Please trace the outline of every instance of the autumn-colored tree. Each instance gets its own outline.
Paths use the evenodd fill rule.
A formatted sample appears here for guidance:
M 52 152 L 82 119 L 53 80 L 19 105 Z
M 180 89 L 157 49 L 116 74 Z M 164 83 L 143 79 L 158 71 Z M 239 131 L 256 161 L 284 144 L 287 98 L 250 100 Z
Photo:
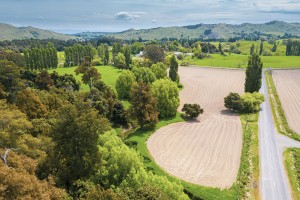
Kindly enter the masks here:
M 44 70 L 40 72 L 37 76 L 35 80 L 35 82 L 38 88 L 40 89 L 49 90 L 52 85 L 53 87 L 54 83 L 54 82 L 47 70 Z
M 14 151 L 10 151 L 8 157 L 8 167 L 4 165 L 0 159 L 0 199 L 12 199 L 16 200 L 27 199 L 41 199 L 52 200 L 67 199 L 68 197 L 67 193 L 63 190 L 55 187 L 53 179 L 50 176 L 47 180 L 41 181 L 35 176 L 36 162 L 28 157 L 21 155 L 17 155 Z M 5 150 L 0 148 L 0 152 L 1 156 Z
M 16 99 L 16 104 L 19 109 L 28 116 L 28 118 L 32 119 L 44 117 L 47 113 L 48 112 L 46 106 L 42 103 L 40 99 L 35 93 L 32 89 L 28 88 L 26 89 L 24 89 L 17 94 Z
M 148 84 L 142 82 L 140 83 L 135 83 L 132 85 L 131 96 L 131 104 L 130 110 L 133 118 L 135 118 L 138 120 L 138 124 L 143 128 L 145 126 L 152 128 L 157 124 L 158 120 L 158 113 L 156 109 L 157 105 L 157 101 L 156 100 L 153 96 L 151 92 L 151 86 Z

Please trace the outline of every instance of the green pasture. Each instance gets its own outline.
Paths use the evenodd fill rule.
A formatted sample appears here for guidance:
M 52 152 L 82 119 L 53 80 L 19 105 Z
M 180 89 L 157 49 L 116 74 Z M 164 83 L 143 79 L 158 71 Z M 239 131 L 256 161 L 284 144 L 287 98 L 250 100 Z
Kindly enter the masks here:
M 234 54 L 225 54 L 228 56 L 223 56 L 219 54 L 211 54 L 211 58 L 198 59 L 194 59 L 190 56 L 186 56 L 181 63 L 185 62 L 191 64 L 189 65 L 208 66 L 216 67 L 235 68 L 246 68 L 247 66 L 248 59 L 248 55 Z M 272 68 L 295 68 L 300 67 L 300 56 L 261 56 L 261 58 L 265 68 L 271 67 Z

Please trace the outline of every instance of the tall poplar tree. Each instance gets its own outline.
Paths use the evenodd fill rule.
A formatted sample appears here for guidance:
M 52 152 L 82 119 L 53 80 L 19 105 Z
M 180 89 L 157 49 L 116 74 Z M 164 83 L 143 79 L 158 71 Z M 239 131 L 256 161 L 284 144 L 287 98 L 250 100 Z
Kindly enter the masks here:
M 260 90 L 262 82 L 262 72 L 263 64 L 259 56 L 260 55 L 254 54 L 249 56 L 248 61 L 248 66 L 246 72 L 245 88 L 245 92 L 251 92 L 249 93 L 257 92 Z

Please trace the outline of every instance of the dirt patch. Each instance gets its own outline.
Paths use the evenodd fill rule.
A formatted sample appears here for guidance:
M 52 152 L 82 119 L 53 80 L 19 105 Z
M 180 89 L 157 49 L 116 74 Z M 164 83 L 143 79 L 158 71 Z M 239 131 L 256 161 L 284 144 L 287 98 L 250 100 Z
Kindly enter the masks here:
M 180 93 L 181 104 L 179 109 L 180 111 L 184 103 L 199 103 L 204 109 L 204 114 L 199 117 L 196 122 L 185 122 L 173 124 L 162 128 L 157 131 L 151 136 L 147 142 L 148 149 L 155 160 L 161 167 L 169 173 L 185 181 L 197 184 L 214 187 L 226 188 L 231 186 L 235 180 L 239 169 L 242 144 L 242 127 L 239 117 L 227 111 L 224 106 L 224 97 L 231 92 L 235 92 L 242 93 L 244 87 L 245 71 L 238 70 L 215 69 L 191 67 L 180 67 L 179 72 L 181 81 L 184 85 L 184 89 Z
M 273 70 L 272 75 L 276 89 L 278 93 L 280 101 L 284 110 L 289 127 L 294 131 L 299 134 L 300 134 L 300 70 Z

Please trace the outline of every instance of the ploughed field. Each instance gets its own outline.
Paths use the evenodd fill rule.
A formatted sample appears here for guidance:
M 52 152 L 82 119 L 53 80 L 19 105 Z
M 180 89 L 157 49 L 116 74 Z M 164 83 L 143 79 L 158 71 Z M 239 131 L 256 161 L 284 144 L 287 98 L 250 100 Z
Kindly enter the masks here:
M 278 93 L 282 106 L 284 110 L 287 121 L 290 128 L 297 133 L 300 134 L 300 69 L 296 69 L 298 70 L 274 70 L 272 71 L 272 75 L 276 89 Z
M 231 186 L 235 180 L 239 169 L 242 144 L 242 127 L 239 117 L 227 111 L 224 106 L 224 97 L 231 92 L 243 93 L 245 76 L 245 71 L 241 70 L 217 69 L 209 68 L 187 67 L 179 67 L 180 81 L 184 84 L 184 88 L 180 93 L 181 104 L 179 109 L 180 111 L 184 103 L 199 103 L 205 112 L 195 121 L 175 123 L 164 127 L 153 133 L 147 142 L 147 146 L 151 154 L 157 163 L 167 172 L 183 180 L 193 183 L 212 187 L 227 188 Z

